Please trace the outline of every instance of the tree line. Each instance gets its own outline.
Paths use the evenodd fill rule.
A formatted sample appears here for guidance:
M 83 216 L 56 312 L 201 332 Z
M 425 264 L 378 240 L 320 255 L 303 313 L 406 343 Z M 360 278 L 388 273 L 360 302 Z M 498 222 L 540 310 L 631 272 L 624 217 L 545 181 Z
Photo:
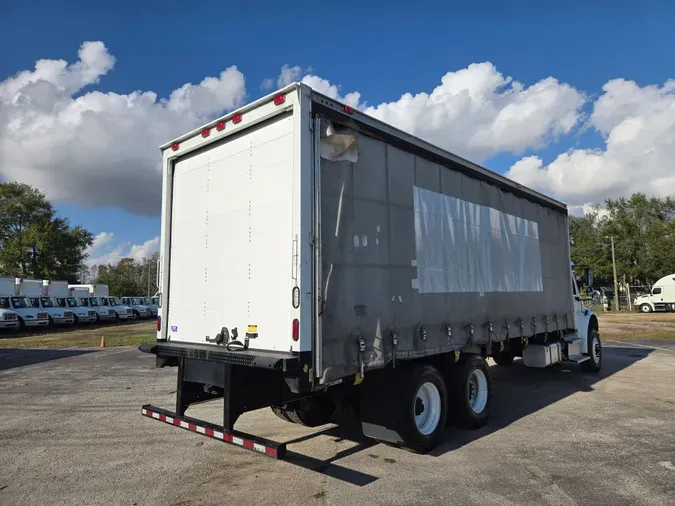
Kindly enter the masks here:
M 675 273 L 675 201 L 669 197 L 663 198 L 649 197 L 640 193 L 635 193 L 629 198 L 610 199 L 606 200 L 603 207 L 596 205 L 582 217 L 571 216 L 569 221 L 571 245 L 571 254 L 576 277 L 581 280 L 585 267 L 590 267 L 593 273 L 595 286 L 613 286 L 613 273 L 611 243 L 613 236 L 617 276 L 618 280 L 632 285 L 649 286 L 663 276 Z
M 0 275 L 25 278 L 66 280 L 70 283 L 90 282 L 107 284 L 114 295 L 153 295 L 157 290 L 156 281 L 157 255 L 140 261 L 128 258 L 123 259 L 116 265 L 86 266 L 87 250 L 93 243 L 93 234 L 80 226 L 71 226 L 67 219 L 59 216 L 55 209 L 42 192 L 26 184 L 11 182 L 0 182 Z

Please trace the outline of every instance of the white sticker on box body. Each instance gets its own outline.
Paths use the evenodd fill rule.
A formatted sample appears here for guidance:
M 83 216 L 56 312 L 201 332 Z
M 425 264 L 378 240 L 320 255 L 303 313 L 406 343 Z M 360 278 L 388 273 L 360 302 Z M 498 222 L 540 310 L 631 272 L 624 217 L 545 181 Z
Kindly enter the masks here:
M 484 292 L 541 292 L 543 288 L 538 226 L 536 222 L 514 216 L 498 210 L 414 186 L 415 229 L 418 288 L 420 293 Z

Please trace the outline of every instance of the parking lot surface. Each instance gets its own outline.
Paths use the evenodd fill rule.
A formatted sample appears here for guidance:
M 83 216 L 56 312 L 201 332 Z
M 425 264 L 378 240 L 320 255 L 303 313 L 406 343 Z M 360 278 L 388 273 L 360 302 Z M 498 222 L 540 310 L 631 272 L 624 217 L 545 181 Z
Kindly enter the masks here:
M 576 366 L 541 370 L 526 369 L 517 361 L 512 368 L 492 367 L 494 395 L 490 425 L 476 432 L 448 428 L 444 444 L 430 455 L 417 455 L 361 438 L 358 432 L 329 426 L 309 430 L 278 420 L 268 408 L 242 416 L 236 428 L 271 439 L 289 442 L 289 461 L 278 461 L 142 417 L 139 408 L 146 403 L 173 409 L 176 369 L 154 369 L 154 358 L 127 347 L 96 350 L 0 349 L 0 505 L 79 504 L 161 505 L 237 504 L 571 504 L 675 504 L 675 341 L 662 340 L 653 342 L 605 343 L 604 370 L 597 376 L 581 374 Z M 188 415 L 218 423 L 222 401 L 189 408 Z

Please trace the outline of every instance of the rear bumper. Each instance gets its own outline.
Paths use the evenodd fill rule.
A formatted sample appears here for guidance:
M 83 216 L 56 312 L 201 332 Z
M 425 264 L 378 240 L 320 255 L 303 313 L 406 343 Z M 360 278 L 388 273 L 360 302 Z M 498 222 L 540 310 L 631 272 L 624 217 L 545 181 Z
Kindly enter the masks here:
M 169 359 L 179 359 L 183 358 L 251 367 L 263 368 L 269 370 L 276 370 L 288 373 L 299 372 L 303 369 L 304 365 L 311 366 L 311 359 L 310 352 L 302 353 L 287 353 L 250 349 L 238 351 L 230 351 L 219 345 L 183 344 L 164 342 L 142 344 L 138 347 L 140 351 L 153 354 L 160 358 Z
M 142 408 L 142 415 L 151 418 L 194 432 L 228 443 L 247 449 L 259 452 L 277 459 L 283 459 L 286 455 L 286 444 L 272 441 L 259 437 L 233 430 L 228 432 L 221 426 L 215 425 L 204 421 L 186 417 L 180 417 L 175 413 L 149 405 L 144 405 Z

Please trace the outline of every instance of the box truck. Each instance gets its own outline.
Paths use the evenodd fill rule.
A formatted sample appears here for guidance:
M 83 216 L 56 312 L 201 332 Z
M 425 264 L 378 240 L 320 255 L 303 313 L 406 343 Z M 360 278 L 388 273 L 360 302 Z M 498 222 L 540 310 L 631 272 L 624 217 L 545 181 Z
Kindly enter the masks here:
M 269 406 L 284 421 L 313 426 L 329 423 L 337 412 L 355 413 L 366 436 L 423 453 L 438 445 L 447 422 L 474 428 L 487 423 L 492 393 L 487 357 L 506 367 L 518 356 L 527 367 L 546 367 L 563 362 L 578 363 L 582 371 L 599 372 L 602 354 L 597 317 L 582 306 L 570 265 L 567 206 L 357 111 L 302 84 L 294 84 L 162 145 L 163 187 L 160 263 L 160 315 L 156 342 L 139 348 L 155 355 L 157 367 L 177 366 L 176 410 L 142 405 L 142 415 L 276 457 L 284 456 L 286 445 L 243 433 L 233 428 L 240 414 Z M 191 404 L 223 398 L 223 424 L 215 425 L 185 416 Z
M 92 323 L 96 321 L 97 313 L 82 305 L 77 298 L 69 295 L 68 281 L 47 280 L 43 280 L 43 291 L 44 295 L 53 297 L 56 303 L 59 308 L 67 309 L 73 312 L 75 324 L 84 323 Z
M 49 325 L 49 315 L 45 311 L 35 309 L 30 299 L 20 294 L 17 284 L 17 278 L 13 277 L 0 277 L 0 299 L 2 299 L 2 304 L 5 305 L 5 299 L 8 299 L 8 309 L 17 313 L 19 328 L 32 327 L 45 327 Z
M 63 308 L 59 307 L 54 297 L 46 295 L 43 280 L 22 278 L 15 278 L 16 294 L 22 296 L 26 297 L 34 309 L 43 311 L 47 313 L 49 325 L 73 325 L 75 322 L 73 311 L 67 308 Z
M 7 284 L 6 281 L 9 278 L 0 278 L 0 330 L 19 330 L 19 316 L 17 312 L 13 310 L 10 298 L 13 293 L 8 290 L 13 290 L 12 284 Z
M 640 312 L 647 313 L 658 311 L 675 311 L 675 274 L 671 274 L 660 279 L 653 285 L 649 294 L 640 296 L 635 299 L 635 305 Z
M 153 314 L 151 309 L 143 303 L 143 297 L 123 296 L 121 298 L 122 304 L 128 306 L 132 309 L 133 313 L 133 319 L 135 320 L 152 318 Z
M 108 289 L 107 285 L 96 284 L 70 284 L 68 287 L 70 295 L 77 298 L 82 306 L 87 308 L 91 311 L 95 312 L 95 322 L 115 321 L 117 317 L 115 310 L 101 304 L 99 297 L 108 297 Z

